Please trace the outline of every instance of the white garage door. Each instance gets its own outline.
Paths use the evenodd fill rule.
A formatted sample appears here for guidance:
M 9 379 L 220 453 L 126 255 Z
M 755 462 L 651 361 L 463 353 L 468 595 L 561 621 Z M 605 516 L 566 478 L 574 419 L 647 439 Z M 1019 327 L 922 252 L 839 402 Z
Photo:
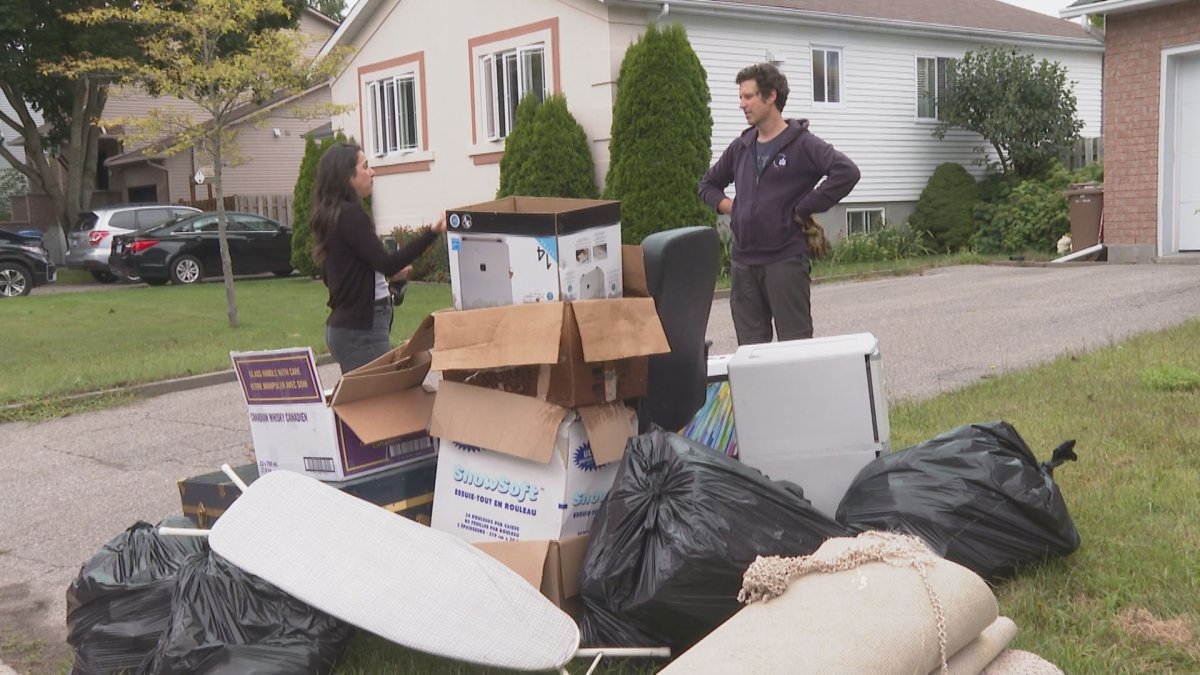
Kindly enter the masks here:
M 1175 191 L 1178 202 L 1176 220 L 1179 224 L 1179 247 L 1181 251 L 1200 251 L 1200 55 L 1194 54 L 1181 58 L 1178 64 L 1176 87 L 1178 106 L 1175 117 L 1177 126 L 1178 152 L 1178 170 Z

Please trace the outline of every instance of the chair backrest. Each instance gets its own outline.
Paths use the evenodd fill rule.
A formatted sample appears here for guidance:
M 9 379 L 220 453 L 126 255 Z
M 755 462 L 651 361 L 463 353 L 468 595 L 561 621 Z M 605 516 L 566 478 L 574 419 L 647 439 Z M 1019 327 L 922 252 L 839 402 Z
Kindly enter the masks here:
M 642 242 L 649 293 L 654 300 L 671 349 L 670 353 L 650 357 L 647 392 L 638 405 L 640 431 L 644 431 L 654 424 L 671 431 L 680 430 L 704 404 L 707 376 L 706 333 L 719 266 L 720 245 L 717 230 L 711 227 L 695 226 L 663 231 L 649 235 Z

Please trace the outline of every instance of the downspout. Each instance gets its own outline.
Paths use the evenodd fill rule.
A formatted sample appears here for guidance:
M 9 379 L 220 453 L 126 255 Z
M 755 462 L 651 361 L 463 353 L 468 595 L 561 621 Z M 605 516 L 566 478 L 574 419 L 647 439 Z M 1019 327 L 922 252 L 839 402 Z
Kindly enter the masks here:
M 669 12 L 670 7 L 668 2 L 662 2 L 660 12 L 654 20 L 653 23 L 657 23 L 661 21 Z

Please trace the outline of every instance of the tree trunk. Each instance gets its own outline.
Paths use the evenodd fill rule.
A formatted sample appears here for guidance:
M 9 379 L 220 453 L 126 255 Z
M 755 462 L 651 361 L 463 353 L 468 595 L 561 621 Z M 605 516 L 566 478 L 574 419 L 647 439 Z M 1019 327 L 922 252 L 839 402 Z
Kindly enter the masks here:
M 66 152 L 66 186 L 64 198 L 55 202 L 58 225 L 65 241 L 65 234 L 77 219 L 80 212 L 89 208 L 96 181 L 98 146 L 100 130 L 96 125 L 103 111 L 107 98 L 107 85 L 96 82 L 86 77 L 79 77 L 73 84 L 74 93 L 72 105 L 72 113 Z
M 56 215 L 45 238 L 53 260 L 61 266 L 64 256 L 65 234 L 77 218 L 80 211 L 89 208 L 95 181 L 99 134 L 99 129 L 95 126 L 103 111 L 107 98 L 108 84 L 81 78 L 75 82 L 72 120 L 67 143 L 60 148 L 61 154 L 57 163 L 47 157 L 47 150 L 20 88 L 4 82 L 0 87 L 17 115 L 26 158 L 24 164 L 20 164 L 6 148 L 0 148 L 0 155 L 29 178 L 31 187 L 39 188 L 50 198 Z M 58 163 L 66 168 L 64 186 Z
M 214 131 L 213 138 L 214 183 L 217 208 L 219 245 L 222 268 L 223 281 L 226 294 L 229 322 L 231 328 L 236 328 L 238 324 L 237 308 L 233 280 L 232 267 L 227 235 L 227 222 L 224 201 L 222 171 L 222 149 L 221 145 L 223 130 L 220 118 L 214 118 L 212 122 Z

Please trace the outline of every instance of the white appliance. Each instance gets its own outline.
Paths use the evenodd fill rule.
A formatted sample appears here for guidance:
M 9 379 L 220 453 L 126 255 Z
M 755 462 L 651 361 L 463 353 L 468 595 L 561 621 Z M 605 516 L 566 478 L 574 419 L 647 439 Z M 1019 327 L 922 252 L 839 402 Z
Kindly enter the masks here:
M 890 433 L 880 351 L 877 338 L 869 332 L 839 336 L 742 346 L 737 349 L 727 366 L 736 424 L 740 460 L 774 479 L 796 482 L 817 509 L 832 517 L 853 478 L 861 468 L 882 453 L 890 451 Z

